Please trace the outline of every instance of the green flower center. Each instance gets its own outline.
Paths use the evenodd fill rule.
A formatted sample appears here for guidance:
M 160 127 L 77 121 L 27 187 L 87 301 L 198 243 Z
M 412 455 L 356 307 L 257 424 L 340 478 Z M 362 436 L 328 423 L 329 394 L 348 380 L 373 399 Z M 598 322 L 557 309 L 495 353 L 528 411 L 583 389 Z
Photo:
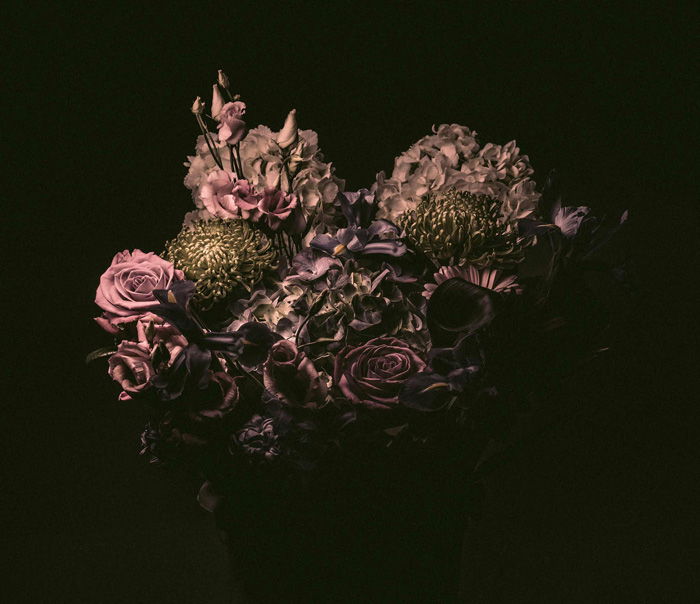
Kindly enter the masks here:
M 239 285 L 249 290 L 262 278 L 264 271 L 272 269 L 277 257 L 276 253 L 269 242 L 260 231 L 252 229 L 247 223 L 241 220 L 216 220 L 198 221 L 185 228 L 173 239 L 166 244 L 166 257 L 190 279 L 196 283 L 195 299 L 202 309 L 206 310 L 229 296 Z

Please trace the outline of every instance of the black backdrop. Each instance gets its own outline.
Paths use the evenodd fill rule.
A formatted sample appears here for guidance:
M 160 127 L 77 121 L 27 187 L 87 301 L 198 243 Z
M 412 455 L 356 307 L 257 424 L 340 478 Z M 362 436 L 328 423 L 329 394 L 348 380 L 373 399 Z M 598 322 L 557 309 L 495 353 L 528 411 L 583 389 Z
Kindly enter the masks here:
M 323 150 L 351 190 L 371 184 L 378 169 L 390 170 L 393 158 L 437 124 L 457 121 L 478 130 L 483 140 L 504 143 L 516 137 L 541 177 L 554 166 L 562 173 L 570 203 L 589 203 L 605 210 L 630 207 L 636 240 L 639 294 L 629 313 L 637 328 L 578 392 L 587 410 L 529 449 L 502 476 L 481 550 L 470 557 L 467 572 L 482 601 L 681 601 L 690 580 L 684 475 L 691 432 L 686 419 L 688 374 L 681 369 L 691 330 L 680 318 L 693 301 L 688 295 L 694 272 L 679 291 L 669 289 L 695 251 L 692 203 L 697 197 L 690 176 L 694 167 L 692 64 L 688 53 L 691 28 L 698 15 L 640 3 L 632 9 L 593 8 L 589 3 L 533 4 L 438 3 L 385 3 L 368 10 L 350 3 L 229 3 L 213 7 L 192 3 L 176 12 L 136 2 L 107 8 L 97 5 L 21 5 L 6 24 L 4 140 L 6 144 L 2 231 L 5 316 L 3 410 L 3 518 L 11 602 L 225 602 L 226 563 L 211 520 L 193 501 L 197 486 L 185 477 L 148 468 L 136 455 L 140 411 L 117 401 L 103 364 L 85 368 L 83 354 L 105 342 L 92 320 L 97 279 L 116 251 L 126 249 L 160 250 L 164 239 L 174 234 L 192 201 L 182 184 L 184 156 L 191 152 L 197 128 L 188 110 L 195 95 L 208 96 L 216 69 L 224 68 L 248 105 L 248 123 L 279 127 L 289 109 L 296 107 L 301 127 L 317 130 Z

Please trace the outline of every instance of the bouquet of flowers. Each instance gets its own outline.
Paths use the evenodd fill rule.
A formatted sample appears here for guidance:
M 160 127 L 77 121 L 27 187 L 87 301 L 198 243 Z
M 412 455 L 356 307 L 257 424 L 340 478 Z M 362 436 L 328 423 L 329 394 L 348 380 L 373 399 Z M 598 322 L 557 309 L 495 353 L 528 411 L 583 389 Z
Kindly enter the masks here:
M 120 387 L 119 400 L 142 405 L 149 419 L 141 436 L 141 453 L 153 462 L 189 464 L 206 480 L 199 499 L 211 507 L 216 493 L 251 476 L 305 476 L 332 460 L 370 449 L 415 448 L 446 439 L 475 442 L 506 438 L 513 419 L 535 392 L 602 347 L 598 335 L 607 324 L 605 304 L 594 296 L 597 287 L 622 280 L 620 265 L 606 255 L 607 243 L 624 225 L 628 214 L 611 220 L 596 218 L 588 207 L 564 207 L 554 173 L 537 189 L 529 160 L 512 141 L 504 145 L 479 143 L 476 132 L 456 124 L 442 124 L 397 157 L 390 178 L 381 172 L 369 188 L 350 192 L 321 153 L 315 131 L 300 129 L 293 109 L 278 132 L 264 126 L 247 129 L 246 104 L 230 91 L 229 78 L 220 70 L 209 109 L 198 96 L 191 109 L 200 130 L 184 181 L 195 203 L 180 229 L 159 253 L 127 250 L 117 253 L 100 279 L 95 301 L 103 313 L 95 321 L 115 340 L 88 358 L 107 357 L 109 375 Z

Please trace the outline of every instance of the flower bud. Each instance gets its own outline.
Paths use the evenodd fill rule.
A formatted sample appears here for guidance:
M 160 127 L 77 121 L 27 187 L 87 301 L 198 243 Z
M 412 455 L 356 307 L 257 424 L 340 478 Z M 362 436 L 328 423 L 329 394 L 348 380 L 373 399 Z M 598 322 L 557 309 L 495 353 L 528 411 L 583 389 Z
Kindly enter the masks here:
M 292 109 L 289 113 L 282 129 L 277 136 L 277 143 L 281 149 L 285 149 L 296 143 L 298 136 L 298 131 L 296 117 L 296 110 Z
M 196 115 L 200 115 L 202 114 L 204 110 L 205 104 L 206 103 L 202 102 L 201 97 L 198 96 L 193 103 L 191 109 L 192 113 Z
M 228 89 L 230 85 L 230 82 L 228 77 L 223 71 L 219 69 L 218 72 L 218 84 L 225 89 Z
M 213 84 L 212 95 L 211 114 L 212 118 L 217 119 L 225 103 L 218 86 L 218 84 Z

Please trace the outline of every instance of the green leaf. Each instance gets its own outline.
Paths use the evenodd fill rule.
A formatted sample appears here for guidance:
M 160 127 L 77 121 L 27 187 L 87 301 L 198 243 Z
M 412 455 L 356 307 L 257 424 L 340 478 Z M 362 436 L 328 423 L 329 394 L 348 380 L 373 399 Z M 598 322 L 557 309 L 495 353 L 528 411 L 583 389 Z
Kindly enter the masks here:
M 93 361 L 99 358 L 110 356 L 117 351 L 112 347 L 103 347 L 92 351 L 86 356 L 85 363 L 88 364 Z

